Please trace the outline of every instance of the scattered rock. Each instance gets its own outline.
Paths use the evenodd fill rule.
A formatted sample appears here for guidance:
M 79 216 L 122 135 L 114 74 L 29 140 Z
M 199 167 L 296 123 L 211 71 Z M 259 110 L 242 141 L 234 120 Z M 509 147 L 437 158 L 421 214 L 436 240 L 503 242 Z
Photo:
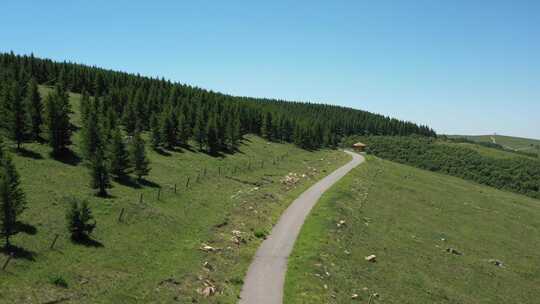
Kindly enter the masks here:
M 215 294 L 216 290 L 215 287 L 211 286 L 206 286 L 208 287 L 201 288 L 197 290 L 199 294 L 203 295 L 205 297 L 209 297 Z
M 298 182 L 299 182 L 300 178 L 297 173 L 290 172 L 290 173 L 286 175 L 283 179 L 280 180 L 281 183 L 289 187 L 295 186 Z
M 352 294 L 351 297 L 351 299 L 357 299 L 358 298 L 358 294 Z
M 451 248 L 447 248 L 446 251 L 449 253 L 451 253 L 455 255 L 462 255 L 464 254 L 459 251 L 455 249 L 450 247 Z
M 212 252 L 220 250 L 218 249 L 203 243 L 200 248 L 200 250 L 207 252 Z
M 376 263 L 376 255 L 368 255 L 370 256 L 366 256 L 365 259 L 366 261 L 374 263 L 375 261 Z
M 492 259 L 488 260 L 488 262 L 498 267 L 504 267 L 504 265 L 502 261 L 495 259 Z
M 214 268 L 209 262 L 205 261 L 203 264 L 203 267 L 209 271 L 213 271 L 214 269 Z
M 337 224 L 337 226 L 338 228 L 346 225 L 346 224 L 345 220 L 340 220 Z
M 246 241 L 244 237 L 242 232 L 237 230 L 233 230 L 232 233 L 233 237 L 232 235 L 231 239 L 236 245 L 240 245 L 242 243 L 246 243 Z
M 197 292 L 203 296 L 205 297 L 209 297 L 215 294 L 216 292 L 216 288 L 215 286 L 210 280 L 206 279 L 207 280 L 203 280 L 203 283 L 204 287 L 200 288 L 197 289 Z

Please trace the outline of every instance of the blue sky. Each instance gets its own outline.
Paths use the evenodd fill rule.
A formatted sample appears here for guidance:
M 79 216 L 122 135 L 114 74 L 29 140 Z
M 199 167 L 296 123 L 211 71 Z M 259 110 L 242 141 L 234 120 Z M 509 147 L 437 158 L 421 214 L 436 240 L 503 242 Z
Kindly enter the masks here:
M 68 60 L 152 76 L 162 76 L 173 80 L 235 95 L 269 97 L 344 105 L 430 125 L 439 133 L 458 134 L 480 134 L 491 133 L 540 138 L 540 1 L 427 0 L 423 1 L 203 1 L 19 1 L 5 1 L 0 12 L 0 51 L 11 51 L 62 60 Z

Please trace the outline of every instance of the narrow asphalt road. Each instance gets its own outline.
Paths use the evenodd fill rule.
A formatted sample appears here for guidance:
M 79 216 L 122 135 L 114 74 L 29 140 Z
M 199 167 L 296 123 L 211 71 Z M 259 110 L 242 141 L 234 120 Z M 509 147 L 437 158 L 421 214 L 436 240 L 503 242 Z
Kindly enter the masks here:
M 293 248 L 296 239 L 304 222 L 310 211 L 324 192 L 345 175 L 352 169 L 364 161 L 364 157 L 358 154 L 346 151 L 353 158 L 350 162 L 336 170 L 321 180 L 304 192 L 288 207 L 272 230 L 268 238 L 262 243 L 257 252 L 245 278 L 239 301 L 240 304 L 281 304 L 283 300 L 283 291 L 285 276 L 287 268 L 287 259 Z

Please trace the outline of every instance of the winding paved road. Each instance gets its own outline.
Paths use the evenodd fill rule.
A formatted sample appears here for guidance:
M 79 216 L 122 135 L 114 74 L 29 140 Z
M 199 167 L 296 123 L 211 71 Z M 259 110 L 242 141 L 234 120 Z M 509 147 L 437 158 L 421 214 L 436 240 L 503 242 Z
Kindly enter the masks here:
M 346 151 L 353 158 L 350 162 L 336 170 L 321 180 L 304 192 L 288 207 L 272 230 L 268 238 L 261 244 L 247 273 L 241 293 L 239 304 L 281 304 L 283 300 L 283 289 L 287 265 L 287 259 L 293 248 L 294 243 L 307 216 L 312 208 L 316 203 L 324 192 L 345 175 L 352 169 L 364 161 L 364 157 L 358 154 Z

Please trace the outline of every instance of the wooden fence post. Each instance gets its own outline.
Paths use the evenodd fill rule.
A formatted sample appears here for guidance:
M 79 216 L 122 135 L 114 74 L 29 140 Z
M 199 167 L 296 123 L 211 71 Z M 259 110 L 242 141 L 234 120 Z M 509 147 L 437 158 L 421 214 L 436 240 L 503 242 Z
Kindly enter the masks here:
M 143 201 L 143 195 L 141 192 L 139 200 L 139 204 L 141 204 Z
M 122 208 L 118 218 L 118 222 L 122 222 L 124 213 L 125 212 L 125 208 Z
M 177 184 L 174 184 L 174 192 L 176 195 L 177 191 Z
M 55 234 L 55 236 L 50 246 L 51 251 L 53 248 L 54 250 L 54 247 L 56 243 L 59 236 L 59 234 Z
M 158 202 L 160 200 L 161 188 L 158 188 L 157 198 Z
M 12 255 L 10 254 L 7 259 L 3 265 L 2 270 L 5 270 L 7 266 L 12 258 Z
M 186 188 L 190 187 L 189 186 L 190 181 L 190 177 L 188 177 L 187 180 L 186 184 Z

